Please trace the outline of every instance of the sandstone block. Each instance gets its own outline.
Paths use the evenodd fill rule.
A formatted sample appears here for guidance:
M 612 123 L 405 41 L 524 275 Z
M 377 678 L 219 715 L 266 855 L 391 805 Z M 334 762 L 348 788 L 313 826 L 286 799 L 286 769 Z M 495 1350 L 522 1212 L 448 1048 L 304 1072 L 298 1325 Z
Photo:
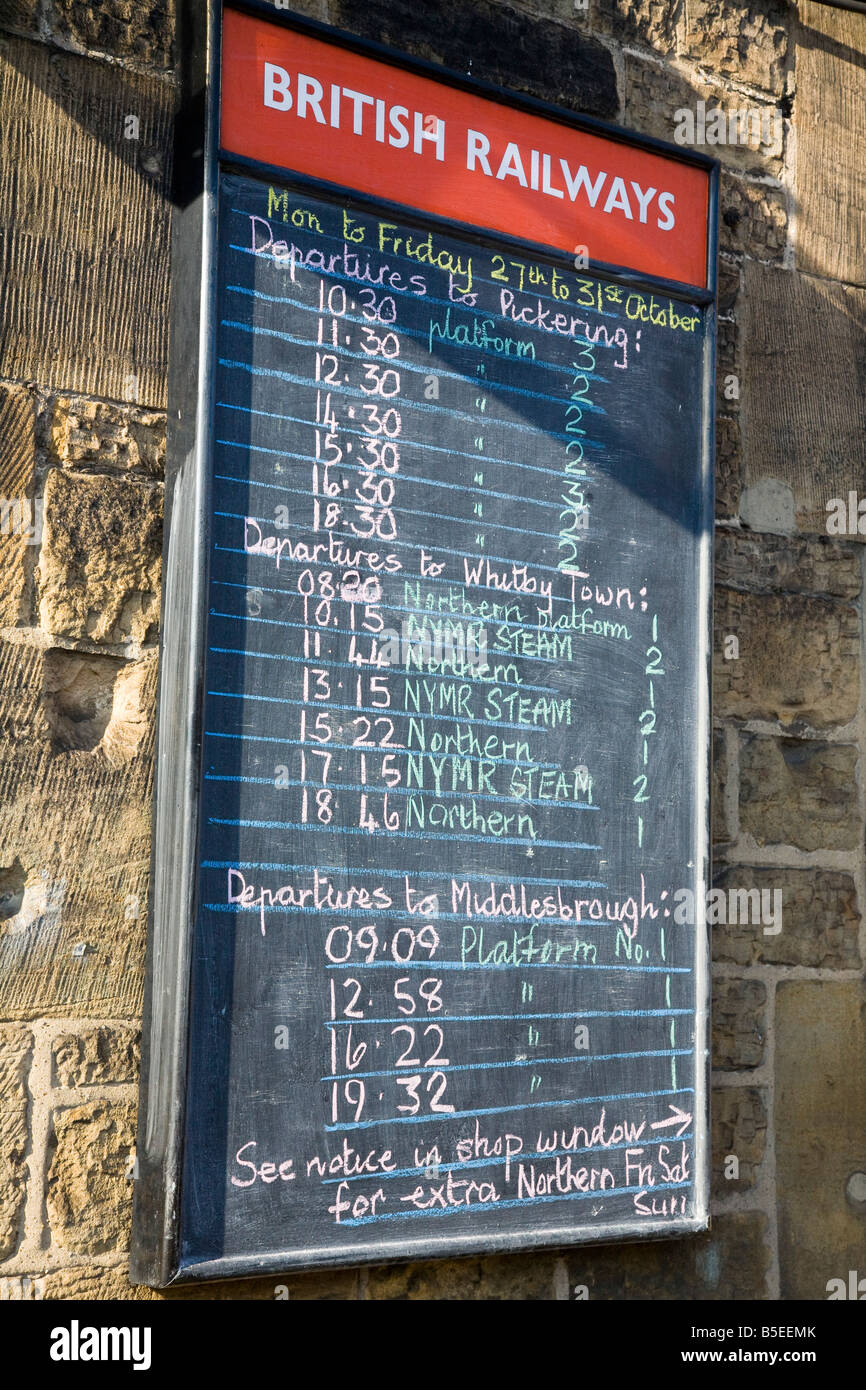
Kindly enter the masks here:
M 458 1301 L 551 1300 L 555 1297 L 554 1274 L 557 1256 L 540 1252 L 533 1255 L 514 1255 L 374 1267 L 369 1272 L 366 1297 L 375 1300 L 410 1301 Z
M 716 385 L 717 411 L 735 415 L 739 412 L 739 398 L 728 399 L 731 393 L 728 384 L 730 377 L 735 376 L 739 382 L 741 378 L 741 370 L 739 362 L 739 333 L 737 324 L 732 318 L 719 320 L 717 337 Z
M 54 1118 L 53 1149 L 47 1180 L 47 1207 L 54 1240 L 68 1250 L 79 1253 L 95 1254 L 127 1247 L 132 1205 L 132 1182 L 126 1175 L 135 1144 L 134 1106 L 128 1102 L 103 1102 L 57 1111 Z
M 661 0 L 602 0 L 596 0 L 595 4 L 590 3 L 593 30 L 623 43 L 641 43 L 660 53 L 669 53 L 675 47 L 680 26 L 679 6 Z
M 133 480 L 68 475 L 57 468 L 50 473 L 45 484 L 45 536 L 40 562 L 40 614 L 43 627 L 54 633 L 114 642 L 153 640 L 158 622 L 162 529 L 162 498 L 160 490 Z
M 261 1297 L 272 1299 L 282 1298 L 282 1287 L 287 1288 L 290 1301 L 350 1301 L 358 1298 L 359 1270 L 348 1269 L 316 1272 L 284 1278 L 275 1278 L 269 1282 L 261 1281 Z M 235 1283 L 234 1288 L 240 1287 Z
M 857 748 L 849 745 L 830 745 L 822 742 L 749 736 L 742 739 L 740 754 L 740 829 L 752 835 L 758 844 L 789 844 L 805 850 L 827 849 L 836 850 L 853 849 L 861 842 L 856 781 Z
M 3 1024 L 0 1028 L 0 1168 L 0 1261 L 14 1254 L 18 1246 L 26 1190 L 27 1172 L 25 1160 L 28 1148 L 28 1106 L 27 1079 L 32 1051 L 32 1036 L 26 1028 Z M 0 919 L 0 933 L 5 924 Z
M 743 889 L 771 895 L 765 899 L 772 913 L 773 893 L 781 892 L 781 930 L 775 934 L 766 934 L 753 911 L 749 911 L 750 922 L 730 922 L 731 913 L 726 913 L 727 923 L 712 926 L 713 959 L 742 965 L 769 964 L 834 969 L 856 969 L 860 964 L 858 937 L 860 917 L 854 880 L 848 873 L 827 870 L 771 868 L 738 865 L 726 868 L 714 876 L 713 886 L 729 894 L 731 890 Z
M 804 0 L 798 8 L 799 24 L 796 29 L 797 120 L 796 187 L 800 210 L 795 251 L 797 268 L 828 278 L 863 285 L 866 281 L 866 191 L 864 187 L 862 152 L 866 138 L 866 74 L 863 67 L 863 16 Z
M 3 10 L 0 14 L 0 24 L 2 24 L 2 31 L 23 33 L 34 37 L 38 36 L 38 25 L 40 6 L 40 0 L 4 0 Z
M 29 574 L 37 553 L 42 530 L 41 499 L 34 499 L 35 432 L 36 406 L 32 393 L 25 388 L 0 383 L 0 626 L 15 626 L 26 619 L 26 601 Z
M 49 431 L 49 454 L 53 461 L 78 473 L 108 473 L 135 474 L 155 479 L 164 477 L 165 461 L 165 417 L 162 413 L 64 395 L 54 402 Z
M 784 537 L 767 533 L 758 535 L 750 532 L 724 530 L 717 534 L 715 544 L 715 584 L 757 590 L 820 595 L 825 598 L 854 599 L 859 595 L 861 587 L 860 555 L 852 544 L 827 537 Z
M 856 715 L 859 697 L 859 617 L 854 607 L 805 596 L 757 594 L 716 587 L 714 598 L 717 639 L 713 665 L 714 708 L 721 717 L 779 720 L 786 725 L 808 725 L 818 728 L 846 724 Z M 720 643 L 727 633 L 738 637 L 738 657 L 727 660 Z
M 125 662 L 115 658 L 53 648 L 43 654 L 43 707 L 56 750 L 86 749 L 90 751 L 98 749 L 112 766 L 119 766 L 133 758 L 149 729 L 148 686 L 152 682 L 155 657 L 148 656 L 137 662 Z
M 787 53 L 790 12 L 783 0 L 763 0 L 759 6 L 744 0 L 685 0 L 684 51 L 697 60 L 711 63 L 714 71 L 727 79 L 782 95 L 785 89 L 785 62 Z
M 22 753 L 24 744 L 46 741 L 50 736 L 42 702 L 43 653 L 29 645 L 3 643 L 0 648 L 0 733 L 4 736 L 0 742 L 0 762 L 5 762 Z M 0 803 L 0 817 L 8 807 L 8 801 L 5 807 Z
M 767 1126 L 767 1111 L 764 1091 L 755 1087 L 717 1087 L 712 1092 L 712 1189 L 715 1196 L 721 1198 L 753 1188 L 764 1156 Z M 737 1177 L 725 1177 L 726 1161 L 732 1156 L 737 1159 Z
M 528 12 L 534 17 L 546 20 L 554 20 L 578 27 L 585 32 L 589 32 L 594 28 L 591 18 L 591 13 L 588 2 L 585 9 L 578 9 L 575 0 L 513 0 L 512 8 Z
M 751 182 L 723 168 L 720 185 L 720 207 L 719 242 L 721 251 L 734 255 L 742 254 L 765 261 L 781 261 L 786 245 L 788 230 L 788 217 L 784 189 L 760 183 Z
M 712 1066 L 718 1070 L 727 1071 L 749 1069 L 759 1066 L 763 1060 L 766 1037 L 766 987 L 762 981 L 734 979 L 714 979 L 712 1008 L 713 1026 Z
M 604 45 L 573 27 L 539 18 L 484 0 L 449 8 L 446 24 L 437 8 L 421 6 L 410 0 L 333 0 L 329 7 L 330 22 L 354 33 L 396 46 L 417 56 L 464 71 L 468 54 L 473 55 L 472 75 L 581 111 L 610 118 L 618 112 L 618 98 L 613 60 Z
M 66 1033 L 56 1038 L 52 1045 L 52 1055 L 56 1084 L 70 1088 L 97 1085 L 131 1083 L 137 1079 L 140 1060 L 140 1033 L 137 1028 L 118 1026 L 92 1028 L 81 1033 Z
M 145 1286 L 130 1284 L 127 1265 L 105 1267 L 81 1264 L 46 1274 L 43 1282 L 45 1300 L 128 1301 L 275 1301 L 283 1288 L 288 1291 L 289 1301 L 349 1301 L 357 1296 L 358 1270 L 337 1270 L 299 1275 L 227 1281 L 195 1285 L 177 1285 L 164 1290 L 153 1290 Z
M 739 509 L 741 489 L 742 452 L 739 420 L 719 415 L 716 420 L 715 489 L 715 515 L 717 520 L 731 519 L 737 516 Z M 717 537 L 718 544 L 722 537 Z
M 782 1299 L 827 1299 L 830 1279 L 848 1280 L 848 1270 L 858 1270 L 862 1278 L 866 1211 L 863 1201 L 852 1200 L 849 1183 L 852 1174 L 866 1172 L 866 1089 L 862 1083 L 866 1066 L 866 1001 L 862 981 L 780 981 L 776 1001 L 776 1183 Z
M 570 1290 L 580 1285 L 587 1288 L 589 1300 L 648 1301 L 687 1300 L 691 1301 L 764 1299 L 769 1296 L 766 1283 L 770 1256 L 766 1244 L 766 1219 L 760 1211 L 714 1216 L 711 1230 L 681 1241 L 654 1241 L 641 1244 L 578 1249 L 565 1252 Z
M 8 39 L 0 56 L 0 231 L 4 237 L 4 330 L 0 352 L 0 375 L 14 380 L 37 380 L 41 386 L 151 405 L 164 405 L 169 281 L 168 151 L 176 92 L 168 82 L 20 39 Z M 126 116 L 139 118 L 139 139 L 125 138 Z
M 109 721 L 99 736 L 105 710 L 92 707 L 91 658 L 83 653 L 57 652 L 0 644 L 0 872 L 0 900 L 6 903 L 0 934 L 0 1018 L 25 1019 L 42 1015 L 135 1018 L 140 1007 L 148 877 L 155 660 L 120 664 Z M 119 692 L 124 669 L 139 667 L 146 675 L 136 708 L 128 712 Z M 87 746 L 76 746 L 76 732 L 90 723 Z
M 735 92 L 729 87 L 699 81 L 692 70 L 669 62 L 662 63 L 629 52 L 625 56 L 625 123 L 647 134 L 693 148 L 719 159 L 725 169 L 745 174 L 780 177 L 783 167 L 785 128 L 781 113 L 775 106 Z M 723 112 L 724 121 L 714 113 Z
M 734 262 L 720 258 L 717 271 L 718 285 L 718 311 L 720 316 L 725 317 L 733 313 L 741 290 L 742 272 L 740 266 Z
M 724 800 L 727 777 L 727 766 L 725 736 L 722 731 L 714 730 L 712 742 L 712 840 L 714 844 L 724 842 L 732 838 L 728 831 Z
M 850 489 L 862 491 L 863 440 L 866 435 L 866 392 L 858 384 L 866 383 L 866 291 L 760 265 L 751 260 L 746 263 L 743 308 L 743 402 L 746 486 L 767 478 L 787 484 L 793 490 L 797 525 L 802 530 L 827 535 L 827 502 L 834 498 L 847 498 Z M 862 543 L 866 537 L 855 535 L 850 538 Z
M 153 0 L 145 6 L 133 0 L 79 0 L 49 0 L 48 20 L 53 34 L 64 44 L 70 44 L 87 52 L 105 53 L 122 62 L 131 60 L 138 65 L 162 71 L 171 70 L 175 12 L 174 0 Z
M 43 1278 L 43 1299 L 53 1301 L 157 1301 L 160 1297 L 159 1293 L 144 1286 L 130 1284 L 126 1265 L 109 1267 L 81 1264 L 50 1272 Z

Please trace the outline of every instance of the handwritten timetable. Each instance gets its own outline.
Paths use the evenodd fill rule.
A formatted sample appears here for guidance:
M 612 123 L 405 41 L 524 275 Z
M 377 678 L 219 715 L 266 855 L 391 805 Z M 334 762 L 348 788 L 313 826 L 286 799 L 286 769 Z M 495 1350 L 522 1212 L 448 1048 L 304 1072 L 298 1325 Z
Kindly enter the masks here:
M 218 319 L 199 884 L 185 1190 L 188 1258 L 248 1253 L 253 1232 L 293 1260 L 362 1259 L 421 1249 L 494 1247 L 508 1231 L 547 1241 L 687 1228 L 696 1223 L 695 1103 L 703 1061 L 696 1049 L 695 927 L 674 922 L 674 893 L 698 884 L 694 692 L 701 677 L 699 614 L 682 596 L 697 589 L 703 482 L 697 470 L 703 317 L 697 308 L 469 239 L 253 178 L 225 174 L 220 186 Z
M 244 0 L 208 9 L 207 49 L 191 55 L 175 223 L 166 567 L 146 1004 L 131 1273 L 151 1285 L 373 1262 L 686 1234 L 707 1227 L 707 882 L 714 241 L 718 172 L 710 160 L 508 94 Z

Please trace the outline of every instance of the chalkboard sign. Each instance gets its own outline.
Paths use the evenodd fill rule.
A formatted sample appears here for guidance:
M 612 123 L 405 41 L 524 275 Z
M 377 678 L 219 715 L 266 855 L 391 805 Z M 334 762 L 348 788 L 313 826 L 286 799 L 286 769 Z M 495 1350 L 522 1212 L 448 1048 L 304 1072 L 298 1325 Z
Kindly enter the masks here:
M 150 1042 L 139 1149 L 134 1273 L 155 1283 L 321 1265 L 682 1233 L 706 1226 L 706 945 L 700 909 L 707 875 L 711 289 L 564 257 L 557 246 L 486 232 L 458 201 L 453 220 L 379 198 L 359 173 L 357 190 L 295 172 L 253 165 L 232 139 L 226 55 L 222 142 L 236 153 L 213 163 L 206 392 L 183 489 L 176 490 L 168 574 L 149 994 Z M 265 64 L 264 93 L 305 95 L 316 126 L 327 93 L 306 52 L 302 82 L 285 64 Z M 232 11 L 232 40 L 242 47 L 246 27 L 330 51 L 319 29 L 280 28 Z M 333 52 L 380 69 L 381 59 L 333 45 Z M 482 125 L 489 98 L 464 91 Z M 683 165 L 713 192 L 711 169 Z M 708 264 L 705 205 L 700 256 Z

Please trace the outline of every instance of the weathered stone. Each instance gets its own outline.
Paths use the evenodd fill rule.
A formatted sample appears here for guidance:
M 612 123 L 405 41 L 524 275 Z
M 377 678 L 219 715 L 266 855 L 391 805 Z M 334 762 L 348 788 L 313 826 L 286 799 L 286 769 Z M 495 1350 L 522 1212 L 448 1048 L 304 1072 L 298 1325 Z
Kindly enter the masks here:
M 136 718 L 113 717 L 95 748 L 61 751 L 46 715 L 45 665 L 50 655 L 32 647 L 0 644 L 0 843 L 4 847 L 1 867 L 11 875 L 5 919 L 0 924 L 0 1017 L 23 1019 L 50 1014 L 55 1017 L 136 1018 L 141 1002 L 143 942 L 146 912 L 152 767 L 152 711 L 155 689 L 155 661 L 125 664 L 146 667 L 147 679 Z M 67 713 L 72 723 L 76 683 L 72 678 Z M 119 752 L 138 738 L 134 753 L 124 763 Z M 63 658 L 89 662 L 86 654 L 62 653 Z M 108 756 L 112 746 L 118 753 L 116 760 Z
M 34 37 L 38 37 L 38 25 L 40 9 L 40 0 L 3 0 L 3 4 L 0 10 L 0 31 L 21 33 Z
M 0 921 L 4 921 L 13 916 L 20 910 L 23 900 L 26 883 L 26 875 L 20 862 L 17 858 L 0 869 Z
M 789 844 L 805 850 L 851 850 L 861 842 L 856 783 L 857 748 L 850 745 L 831 745 L 820 741 L 744 736 L 740 751 L 740 830 L 752 835 L 758 844 Z
M 83 1086 L 129 1083 L 137 1079 L 140 1060 L 140 1031 L 134 1027 L 117 1025 L 89 1029 L 81 1033 L 66 1033 L 55 1039 L 52 1045 L 52 1055 L 56 1085 L 71 1088 Z
M 725 807 L 725 791 L 727 779 L 727 760 L 725 734 L 719 730 L 714 730 L 712 744 L 712 843 L 722 843 L 732 838 L 728 831 Z
M 0 749 L 0 763 L 8 763 L 24 754 L 26 745 L 31 753 L 34 742 L 49 739 L 49 730 L 43 707 L 42 685 L 44 653 L 28 645 L 3 643 L 0 647 Z M 11 784 L 2 787 L 7 799 L 0 801 L 0 817 L 8 808 L 15 788 Z
M 746 264 L 743 306 L 743 403 L 746 486 L 769 477 L 788 484 L 794 493 L 797 524 L 801 529 L 826 534 L 830 498 L 847 498 L 850 489 L 863 491 L 863 441 L 866 436 L 866 292 L 790 272 L 775 270 L 748 260 Z M 850 538 L 862 542 L 866 537 L 857 535 Z
M 329 19 L 329 0 L 293 0 L 292 7 L 296 12 L 323 23 L 327 23 Z
M 515 1255 L 373 1267 L 368 1273 L 365 1297 L 375 1300 L 428 1301 L 552 1300 L 555 1296 L 554 1277 L 557 1256 L 539 1253 L 535 1255 Z
M 732 375 L 741 380 L 741 370 L 739 360 L 739 335 L 737 323 L 731 318 L 719 320 L 717 333 L 716 388 L 717 412 L 726 411 L 730 414 L 737 414 L 739 410 L 739 395 L 730 400 L 729 382 Z
M 103 1301 L 107 1300 L 140 1301 L 153 1301 L 160 1298 L 160 1294 L 144 1286 L 130 1284 L 126 1266 L 115 1266 L 109 1267 L 81 1264 L 47 1273 L 43 1281 L 43 1299 L 53 1301 Z
M 763 1299 L 769 1296 L 766 1282 L 770 1256 L 766 1242 L 766 1218 L 759 1212 L 724 1214 L 713 1219 L 711 1230 L 685 1240 L 578 1249 L 566 1252 L 569 1290 L 586 1287 L 589 1301 L 653 1301 L 686 1300 L 690 1301 Z
M 723 0 L 685 0 L 684 50 L 692 57 L 711 64 L 714 71 L 724 78 L 782 95 L 785 90 L 785 62 L 787 53 L 790 12 L 783 0 Z
M 776 993 L 776 1078 L 775 1131 L 781 1296 L 788 1299 L 827 1299 L 830 1279 L 841 1279 L 847 1287 L 849 1270 L 863 1274 L 865 1204 L 852 1202 L 845 1192 L 851 1173 L 866 1172 L 866 997 L 862 981 L 820 981 L 780 981 Z
M 159 615 L 159 588 L 162 528 L 162 499 L 160 490 L 132 480 L 70 475 L 55 468 L 48 476 L 45 487 L 44 543 L 40 559 L 40 613 L 43 627 L 53 633 L 119 643 L 131 640 L 142 642 L 154 637 Z
M 0 347 L 0 375 L 17 380 L 37 379 L 42 386 L 158 405 L 164 403 L 169 281 L 167 166 L 175 91 L 163 79 L 144 77 L 40 44 L 8 39 L 0 55 L 0 227 L 6 243 L 3 260 L 4 330 Z M 139 140 L 124 138 L 126 115 L 139 116 Z
M 718 978 L 713 981 L 713 998 L 712 1007 L 713 1029 L 712 1064 L 717 1070 L 728 1071 L 750 1069 L 759 1066 L 763 1061 L 766 1038 L 766 986 L 762 981 Z
M 736 518 L 739 509 L 741 490 L 741 438 L 739 421 L 720 415 L 716 421 L 715 490 L 715 515 L 718 520 Z
M 46 1186 L 48 1215 L 54 1240 L 66 1249 L 78 1253 L 94 1254 L 127 1248 L 132 1207 L 132 1181 L 126 1176 L 135 1146 L 134 1105 L 119 1101 L 90 1104 L 57 1111 L 54 1117 L 51 1155 Z
M 668 61 L 663 63 L 628 52 L 625 56 L 625 86 L 624 123 L 655 137 L 695 149 L 719 159 L 724 167 L 743 174 L 778 177 L 782 174 L 784 147 L 784 122 L 778 108 L 744 97 L 728 88 L 699 81 L 693 71 Z M 724 143 L 716 143 L 716 124 L 720 118 L 712 114 L 720 110 L 724 113 Z
M 727 659 L 718 641 L 713 661 L 714 709 L 719 716 L 746 719 L 780 720 L 783 724 L 821 728 L 848 723 L 856 715 L 859 697 L 859 615 L 853 606 L 800 595 L 757 594 L 717 587 L 714 594 L 716 633 L 737 635 L 738 647 L 737 659 Z
M 720 316 L 724 317 L 732 314 L 737 303 L 741 288 L 742 272 L 741 267 L 736 263 L 720 258 L 718 262 L 717 272 L 718 286 L 718 311 Z
M 25 620 L 25 607 L 30 567 L 28 560 L 41 538 L 41 500 L 34 499 L 35 431 L 36 408 L 34 396 L 28 389 L 0 383 L 0 626 L 14 626 Z
M 593 30 L 624 43 L 642 42 L 658 53 L 668 53 L 675 47 L 682 20 L 682 6 L 679 0 L 628 0 L 587 0 Z M 574 17 L 579 18 L 579 10 Z
M 420 57 L 464 71 L 470 54 L 472 75 L 576 110 L 613 118 L 619 109 L 613 58 L 603 44 L 572 27 L 534 17 L 486 0 L 474 0 L 471 6 L 452 6 L 444 24 L 441 10 L 405 0 L 332 0 L 329 6 L 330 22 L 359 35 L 384 42 Z
M 773 892 L 781 892 L 781 930 L 773 934 L 777 921 L 767 933 L 754 912 L 748 911 L 752 924 L 731 922 L 731 912 L 726 913 L 728 923 L 713 925 L 713 959 L 748 966 L 762 963 L 832 969 L 857 969 L 861 963 L 858 942 L 860 916 L 854 879 L 846 873 L 819 869 L 787 869 L 737 865 L 724 868 L 714 876 L 713 886 L 724 891 L 743 889 L 771 895 L 764 898 L 772 913 Z
M 788 215 L 784 190 L 767 184 L 751 182 L 723 168 L 720 185 L 719 245 L 722 251 L 733 255 L 742 254 L 765 261 L 781 261 L 786 247 L 788 230 Z
M 753 1188 L 764 1156 L 768 1121 L 764 1090 L 753 1087 L 719 1087 L 713 1089 L 711 1110 L 712 1120 L 712 1189 L 716 1197 L 721 1198 Z M 737 1161 L 736 1176 L 726 1177 L 726 1162 L 732 1155 Z
M 862 584 L 859 551 L 849 543 L 822 537 L 785 537 L 769 534 L 756 535 L 745 531 L 722 530 L 717 533 L 714 559 L 716 584 L 760 590 L 819 595 L 829 598 L 855 599 L 859 594 Z
M 100 0 L 96 5 L 90 0 L 49 0 L 48 21 L 52 34 L 63 43 L 71 44 L 85 51 L 107 54 L 122 62 L 131 60 L 138 65 L 163 71 L 171 69 L 175 6 L 173 0 L 151 0 L 144 6 L 136 0 Z
M 163 478 L 165 463 L 165 417 L 162 413 L 80 398 L 60 397 L 54 403 L 49 432 L 49 451 L 53 461 L 78 473 L 134 473 L 153 478 Z
M 355 1269 L 332 1269 L 303 1274 L 275 1275 L 265 1279 L 226 1281 L 218 1284 L 173 1286 L 157 1293 L 157 1297 L 173 1301 L 208 1300 L 215 1299 L 237 1301 L 348 1301 L 358 1298 L 359 1271 Z
M 19 1242 L 21 1221 L 26 1191 L 27 1173 L 25 1159 L 28 1149 L 28 1104 L 27 1079 L 32 1049 L 32 1036 L 27 1029 L 10 1025 L 0 1025 L 0 1160 L 0 1261 L 14 1254 Z
M 741 491 L 740 518 L 743 527 L 756 533 L 789 536 L 794 534 L 796 529 L 794 493 L 788 485 L 773 478 L 762 478 Z
M 148 687 L 155 657 L 149 655 L 139 662 L 126 662 L 113 658 L 56 648 L 45 651 L 43 667 L 44 696 L 43 707 L 55 748 L 62 750 L 81 749 L 101 751 L 112 766 L 119 766 L 133 758 L 149 729 Z
M 804 0 L 798 7 L 799 25 L 796 29 L 797 127 L 795 189 L 801 210 L 795 252 L 797 268 L 828 278 L 863 285 L 866 281 L 866 190 L 864 186 L 862 153 L 866 139 L 866 72 L 863 65 L 863 16 Z
M 346 1301 L 358 1299 L 359 1270 L 349 1269 L 345 1270 L 331 1270 L 270 1280 L 270 1290 L 265 1296 L 274 1299 L 284 1299 L 283 1289 L 287 1290 L 289 1299 L 295 1301 Z
M 336 1270 L 307 1274 L 189 1285 L 185 1284 L 158 1290 L 130 1283 L 127 1265 L 105 1267 L 81 1264 L 46 1274 L 41 1295 L 47 1300 L 126 1301 L 283 1301 L 288 1293 L 288 1301 L 348 1301 L 357 1297 L 358 1270 Z
M 593 28 L 591 8 L 588 0 L 582 0 L 584 8 L 579 8 L 576 0 L 509 0 L 509 7 L 521 11 L 526 11 L 534 17 L 548 21 L 553 20 L 576 26 L 589 33 Z
M 58 648 L 42 650 L 21 646 L 0 648 L 0 691 L 16 699 L 14 708 L 0 712 L 0 730 L 11 740 L 22 746 L 28 739 L 46 743 L 45 751 L 98 750 L 112 767 L 119 767 L 134 758 L 150 729 L 155 671 L 155 652 L 135 662 Z M 24 748 L 7 749 L 10 758 L 23 756 Z

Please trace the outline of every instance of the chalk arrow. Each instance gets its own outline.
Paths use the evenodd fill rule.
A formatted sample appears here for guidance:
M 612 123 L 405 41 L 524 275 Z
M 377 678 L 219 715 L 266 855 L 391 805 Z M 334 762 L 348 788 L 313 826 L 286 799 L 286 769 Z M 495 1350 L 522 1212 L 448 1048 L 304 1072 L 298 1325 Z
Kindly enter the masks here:
M 682 1135 L 691 1123 L 692 1117 L 690 1113 L 685 1112 L 675 1105 L 669 1104 L 669 1109 L 673 1112 L 670 1117 L 662 1121 L 652 1122 L 650 1126 L 651 1130 L 656 1130 L 674 1125 L 680 1125 L 676 1133 L 676 1137 Z

